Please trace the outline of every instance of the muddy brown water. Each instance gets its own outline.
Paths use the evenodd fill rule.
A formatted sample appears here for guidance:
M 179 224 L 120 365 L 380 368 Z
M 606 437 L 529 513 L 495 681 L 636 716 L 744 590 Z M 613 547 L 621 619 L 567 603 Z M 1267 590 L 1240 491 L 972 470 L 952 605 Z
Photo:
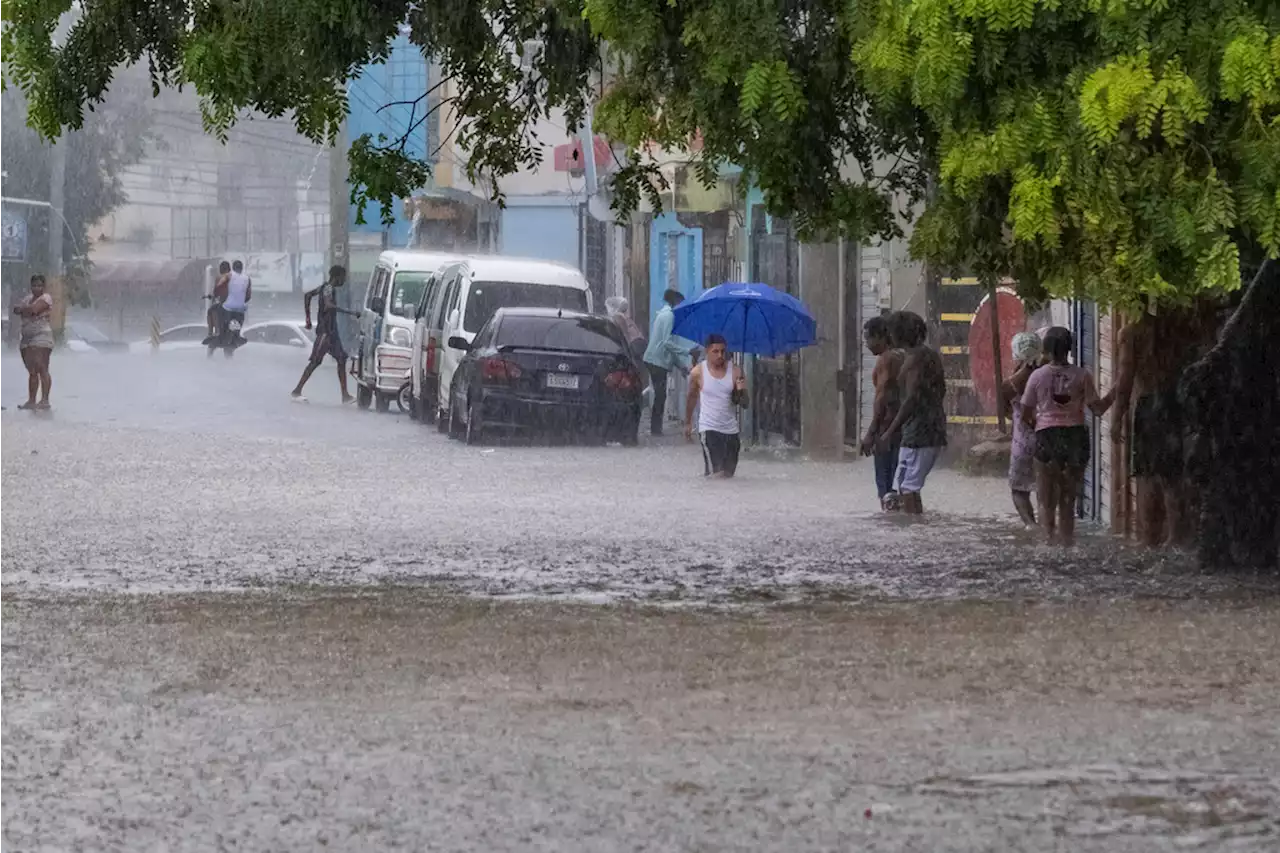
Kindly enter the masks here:
M 4 604 L 4 849 L 165 850 L 767 850 L 1275 850 L 1280 833 L 1280 609 L 1275 602 L 1030 604 L 971 602 L 765 608 L 756 612 L 480 602 L 396 588 L 379 592 L 12 599 Z

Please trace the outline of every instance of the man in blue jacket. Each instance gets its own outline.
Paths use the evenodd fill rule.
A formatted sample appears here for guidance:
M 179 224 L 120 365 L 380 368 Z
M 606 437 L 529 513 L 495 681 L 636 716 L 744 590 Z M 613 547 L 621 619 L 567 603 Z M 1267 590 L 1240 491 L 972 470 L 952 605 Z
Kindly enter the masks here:
M 677 369 L 686 376 L 691 368 L 690 342 L 672 334 L 674 322 L 673 308 L 685 301 L 683 296 L 678 290 L 668 289 L 663 294 L 664 304 L 655 316 L 651 325 L 648 345 L 644 354 L 644 361 L 649 372 L 654 393 L 651 420 L 651 433 L 655 436 L 662 436 L 667 394 L 667 381 L 670 371 Z

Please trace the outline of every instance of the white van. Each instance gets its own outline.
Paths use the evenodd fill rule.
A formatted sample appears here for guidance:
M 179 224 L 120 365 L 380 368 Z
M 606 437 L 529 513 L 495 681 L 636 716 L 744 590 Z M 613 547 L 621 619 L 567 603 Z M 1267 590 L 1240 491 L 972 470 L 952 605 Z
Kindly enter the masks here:
M 357 405 L 366 409 L 376 400 L 377 411 L 386 411 L 410 380 L 411 354 L 415 310 L 429 278 L 443 267 L 462 259 L 460 255 L 441 252 L 396 250 L 381 252 L 372 272 L 360 317 L 355 370 Z
M 549 261 L 495 256 L 467 259 L 450 265 L 442 272 L 441 287 L 443 326 L 439 339 L 441 348 L 437 361 L 439 371 L 437 428 L 448 424 L 448 405 L 454 373 L 466 353 L 447 344 L 452 337 L 461 337 L 469 344 L 483 325 L 502 307 L 532 307 L 555 308 L 590 313 L 594 310 L 588 281 L 576 267 Z

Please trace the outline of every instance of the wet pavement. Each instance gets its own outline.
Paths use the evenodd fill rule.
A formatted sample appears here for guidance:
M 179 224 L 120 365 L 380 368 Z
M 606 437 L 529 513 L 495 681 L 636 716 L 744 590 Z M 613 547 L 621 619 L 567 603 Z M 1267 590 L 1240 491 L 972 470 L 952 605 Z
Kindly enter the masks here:
M 1003 483 L 941 472 L 931 482 L 925 523 L 879 515 L 867 464 L 824 465 L 750 453 L 733 482 L 704 482 L 699 451 L 673 438 L 640 447 L 461 446 L 406 418 L 341 407 L 332 367 L 316 373 L 304 405 L 287 399 L 305 356 L 291 350 L 245 348 L 230 361 L 196 352 L 56 358 L 53 413 L 16 412 L 25 378 L 15 357 L 3 357 L 4 850 L 726 849 L 1051 850 L 1273 849 L 1280 841 L 1280 595 L 1268 579 L 1205 576 L 1179 556 L 1141 554 L 1093 532 L 1070 555 L 1041 545 L 1014 524 Z

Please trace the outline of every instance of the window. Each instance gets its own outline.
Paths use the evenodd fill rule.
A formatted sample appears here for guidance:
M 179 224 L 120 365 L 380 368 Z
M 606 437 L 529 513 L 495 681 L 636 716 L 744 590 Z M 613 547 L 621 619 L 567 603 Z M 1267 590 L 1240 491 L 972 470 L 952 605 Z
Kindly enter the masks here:
M 456 268 L 448 274 L 442 293 L 435 308 L 430 328 L 437 329 L 442 329 L 451 307 L 456 297 L 459 284 L 460 270 Z
M 389 308 L 390 312 L 401 317 L 410 318 L 414 317 L 414 308 L 426 287 L 427 281 L 431 274 L 423 272 L 402 271 L 395 273 L 390 289 L 391 297 L 389 301 Z
M 305 341 L 301 340 L 295 330 L 285 325 L 267 325 L 249 329 L 242 333 L 246 341 L 274 345 L 306 345 Z
M 616 355 L 626 351 L 618 328 L 612 321 L 603 317 L 572 317 L 504 315 L 497 337 L 497 346 L 524 349 L 543 349 Z
M 432 274 L 428 279 L 426 285 L 423 289 L 417 303 L 414 314 L 414 319 L 420 319 L 426 315 L 438 289 L 439 279 L 438 275 Z
M 381 298 L 385 299 L 387 282 L 390 276 L 389 271 L 380 266 L 375 266 L 367 289 L 366 298 L 366 307 L 372 310 L 372 306 L 375 299 Z
M 584 312 L 588 310 L 587 292 L 573 288 L 523 282 L 473 282 L 467 302 L 463 326 L 467 332 L 476 332 L 500 307 L 533 307 L 571 310 Z

